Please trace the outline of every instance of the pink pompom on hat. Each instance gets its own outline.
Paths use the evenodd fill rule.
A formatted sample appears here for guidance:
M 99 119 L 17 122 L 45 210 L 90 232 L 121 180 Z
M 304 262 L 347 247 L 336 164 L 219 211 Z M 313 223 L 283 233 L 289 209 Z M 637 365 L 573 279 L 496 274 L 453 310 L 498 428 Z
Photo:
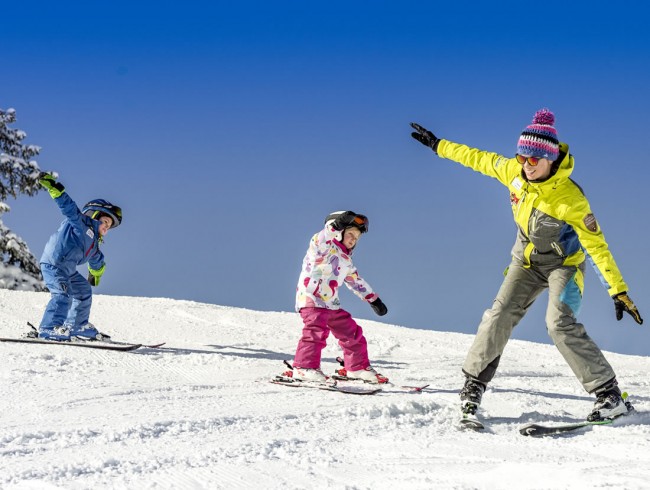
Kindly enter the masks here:
M 559 141 L 557 136 L 557 132 L 554 126 L 555 120 L 555 116 L 550 110 L 543 108 L 536 112 L 531 125 L 527 126 L 520 136 L 517 146 L 517 153 L 523 155 L 544 158 L 554 161 L 559 157 Z

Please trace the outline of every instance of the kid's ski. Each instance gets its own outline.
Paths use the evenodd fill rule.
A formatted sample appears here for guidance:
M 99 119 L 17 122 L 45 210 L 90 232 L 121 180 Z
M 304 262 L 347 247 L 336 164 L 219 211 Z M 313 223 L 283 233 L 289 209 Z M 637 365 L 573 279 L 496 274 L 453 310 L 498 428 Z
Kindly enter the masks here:
M 335 373 L 330 377 L 335 380 L 354 383 L 362 383 L 368 385 L 374 385 L 378 384 L 382 386 L 389 386 L 396 389 L 416 393 L 420 393 L 431 385 L 428 384 L 420 386 L 401 385 L 397 385 L 389 381 L 384 377 L 385 381 L 377 383 L 373 383 L 369 381 L 355 378 L 351 378 L 347 376 L 347 371 L 344 366 L 344 362 L 341 357 L 337 357 L 336 360 L 341 366 L 341 368 L 335 371 Z
M 299 379 L 293 377 L 293 366 L 285 359 L 284 363 L 289 369 L 289 371 L 285 371 L 282 375 L 278 375 L 269 381 L 272 383 L 285 386 L 301 388 L 312 388 L 329 391 L 336 391 L 347 394 L 366 395 L 372 395 L 380 392 L 382 388 L 367 388 L 364 386 L 340 386 L 336 380 L 319 382 L 320 381 L 307 381 Z
M 364 386 L 371 386 L 390 387 L 395 391 L 399 391 L 413 393 L 421 393 L 430 385 L 428 384 L 420 386 L 400 385 L 396 385 L 389 381 L 385 383 L 374 383 L 364 380 L 355 378 L 351 378 L 345 375 L 340 375 L 338 370 L 331 378 L 338 381 Z
M 163 343 L 151 344 L 141 344 L 141 347 L 155 349 L 160 348 L 166 344 L 166 342 L 161 342 Z M 108 340 L 109 341 L 104 341 L 104 342 L 115 345 L 134 345 L 127 342 L 116 341 Z M 93 340 L 92 340 L 89 342 L 97 342 Z
M 142 344 L 131 344 L 125 343 L 123 344 L 109 343 L 98 341 L 81 342 L 59 341 L 34 338 L 0 338 L 0 342 L 26 343 L 37 344 L 78 347 L 117 351 L 122 351 L 122 352 L 135 350 L 143 346 Z
M 95 342 L 99 342 L 107 344 L 121 345 L 126 346 L 133 345 L 137 345 L 133 343 L 120 341 L 116 341 L 109 338 L 103 340 L 87 339 L 73 339 L 70 341 L 76 343 Z M 27 325 L 32 329 L 26 334 L 26 338 L 34 339 L 38 339 L 38 329 L 31 323 L 27 321 Z M 162 343 L 152 344 L 138 344 L 142 347 L 151 348 L 160 348 L 167 343 L 163 342 Z M 115 350 L 121 350 L 119 349 L 112 349 Z
M 382 388 L 368 388 L 364 386 L 339 386 L 336 382 L 330 383 L 322 382 L 301 381 L 288 376 L 279 375 L 270 380 L 271 383 L 286 386 L 300 388 L 312 388 L 329 391 L 336 391 L 341 393 L 359 395 L 373 395 L 382 391 Z

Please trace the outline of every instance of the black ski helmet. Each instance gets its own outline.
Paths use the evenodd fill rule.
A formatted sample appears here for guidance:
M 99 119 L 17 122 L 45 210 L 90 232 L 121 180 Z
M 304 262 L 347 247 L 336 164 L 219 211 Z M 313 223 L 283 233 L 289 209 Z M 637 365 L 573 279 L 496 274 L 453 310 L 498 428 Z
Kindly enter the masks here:
M 362 233 L 367 233 L 369 226 L 369 222 L 368 218 L 364 215 L 356 213 L 352 211 L 338 211 L 331 213 L 325 218 L 325 224 L 336 219 L 342 215 L 346 213 L 350 213 L 354 215 L 354 217 L 349 224 L 346 225 L 346 227 L 355 227 Z
M 85 215 L 93 219 L 99 219 L 102 215 L 106 215 L 112 219 L 112 223 L 111 228 L 114 228 L 120 225 L 122 221 L 122 212 L 121 208 L 103 199 L 97 199 L 89 202 L 83 207 L 82 212 Z

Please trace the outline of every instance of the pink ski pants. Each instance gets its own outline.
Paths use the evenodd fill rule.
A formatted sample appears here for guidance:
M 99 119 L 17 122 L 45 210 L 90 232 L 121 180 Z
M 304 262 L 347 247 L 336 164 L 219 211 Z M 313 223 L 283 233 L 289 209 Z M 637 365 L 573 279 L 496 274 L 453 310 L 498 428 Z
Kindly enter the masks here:
M 299 310 L 304 323 L 301 339 L 298 344 L 293 366 L 305 368 L 320 368 L 321 352 L 325 347 L 330 331 L 339 342 L 344 354 L 345 369 L 352 371 L 361 370 L 370 365 L 368 357 L 367 342 L 363 334 L 362 328 L 355 322 L 347 311 L 341 309 L 334 310 L 312 307 L 304 307 Z

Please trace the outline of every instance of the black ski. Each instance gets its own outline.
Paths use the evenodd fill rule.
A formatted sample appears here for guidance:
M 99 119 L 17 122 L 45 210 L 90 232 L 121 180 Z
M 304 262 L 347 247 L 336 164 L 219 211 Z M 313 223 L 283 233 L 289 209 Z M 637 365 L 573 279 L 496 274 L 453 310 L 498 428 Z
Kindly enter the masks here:
M 628 400 L 628 393 L 625 392 L 621 394 L 628 411 L 610 418 L 604 418 L 596 420 L 587 420 L 561 424 L 541 424 L 531 423 L 520 428 L 520 433 L 525 436 L 541 437 L 542 436 L 562 434 L 594 426 L 605 425 L 611 425 L 618 417 L 626 416 L 634 412 L 634 408 Z
M 98 341 L 85 341 L 81 342 L 61 341 L 50 340 L 35 338 L 0 338 L 0 342 L 26 343 L 78 347 L 117 351 L 122 351 L 122 352 L 135 350 L 143 346 L 142 344 L 124 344 L 110 343 Z
M 155 349 L 160 348 L 166 344 L 166 342 L 161 342 L 163 343 L 151 344 L 141 344 L 140 343 L 141 347 Z M 105 341 L 101 341 L 99 342 L 103 342 L 116 345 L 135 345 L 127 342 L 108 340 Z M 89 341 L 91 342 L 95 342 L 97 341 L 91 340 Z
M 602 419 L 604 420 L 590 421 L 584 421 L 572 423 L 549 425 L 531 423 L 519 429 L 520 433 L 525 436 L 529 436 L 538 437 L 552 435 L 561 434 L 597 425 L 607 425 L 612 424 L 614 419 Z
M 475 415 L 465 415 L 460 419 L 459 423 L 461 428 L 475 430 L 483 430 L 485 427 L 482 422 L 478 420 Z
M 70 340 L 73 342 L 99 342 L 111 344 L 127 346 L 136 344 L 129 342 L 117 341 L 113 340 L 109 337 L 102 340 L 92 339 L 90 338 L 86 339 L 80 338 Z M 27 334 L 27 338 L 32 339 L 38 339 L 38 330 L 32 323 L 28 322 L 26 323 L 31 329 L 29 333 Z M 166 341 L 161 343 L 153 344 L 140 344 L 141 347 L 152 348 L 152 349 L 159 348 L 166 344 Z M 40 340 L 46 340 L 45 338 Z M 118 348 L 113 350 L 119 350 Z
M 479 406 L 471 402 L 467 402 L 462 408 L 461 418 L 459 421 L 460 427 L 464 429 L 478 430 L 482 430 L 485 428 L 484 424 L 480 421 L 476 415 L 476 412 Z

